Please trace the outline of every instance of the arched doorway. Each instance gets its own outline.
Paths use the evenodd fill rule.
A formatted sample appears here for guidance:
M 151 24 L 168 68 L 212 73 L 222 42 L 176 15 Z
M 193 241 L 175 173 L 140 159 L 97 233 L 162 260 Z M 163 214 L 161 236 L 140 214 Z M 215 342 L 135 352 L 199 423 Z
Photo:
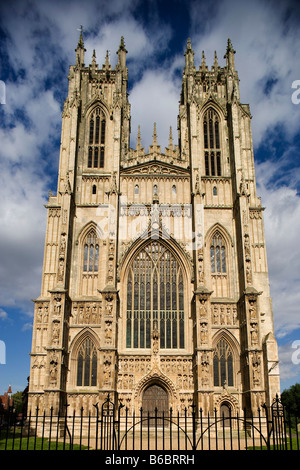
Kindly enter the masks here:
M 143 415 L 144 415 L 155 416 L 155 409 L 157 409 L 157 416 L 162 417 L 163 413 L 165 417 L 168 416 L 169 408 L 169 399 L 167 391 L 161 386 L 156 384 L 152 384 L 144 392 L 142 400 Z
M 224 427 L 229 427 L 230 425 L 231 407 L 229 403 L 227 402 L 223 402 L 221 405 L 220 410 L 221 418 L 224 419 Z

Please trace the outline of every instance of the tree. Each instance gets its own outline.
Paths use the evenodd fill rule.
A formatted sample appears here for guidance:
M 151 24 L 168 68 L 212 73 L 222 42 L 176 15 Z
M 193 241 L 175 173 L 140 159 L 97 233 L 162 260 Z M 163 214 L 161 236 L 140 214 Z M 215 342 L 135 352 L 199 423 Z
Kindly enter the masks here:
M 300 384 L 298 383 L 294 385 L 293 385 L 288 389 L 284 390 L 281 395 L 281 400 L 282 404 L 286 407 L 287 412 L 294 416 L 295 417 L 300 418 Z
M 19 391 L 13 394 L 12 393 L 13 407 L 16 413 L 18 413 L 22 412 L 23 404 L 23 392 Z

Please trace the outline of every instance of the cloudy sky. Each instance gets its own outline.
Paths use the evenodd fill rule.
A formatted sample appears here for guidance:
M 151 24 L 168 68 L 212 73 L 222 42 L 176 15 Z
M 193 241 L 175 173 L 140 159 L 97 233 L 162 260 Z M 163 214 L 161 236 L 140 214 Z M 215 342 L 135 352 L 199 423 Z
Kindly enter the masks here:
M 163 147 L 167 144 L 170 125 L 175 137 L 181 79 L 187 39 L 191 38 L 197 67 L 204 49 L 207 65 L 212 66 L 215 49 L 222 67 L 228 36 L 232 41 L 236 53 L 235 60 L 240 79 L 241 102 L 250 104 L 255 155 L 258 192 L 266 209 L 264 213 L 275 330 L 279 345 L 282 389 L 300 381 L 300 368 L 295 341 L 300 341 L 300 110 L 299 97 L 296 86 L 300 89 L 300 10 L 298 2 L 286 0 L 267 1 L 203 0 L 108 0 L 67 1 L 9 0 L 0 3 L 0 202 L 0 395 L 12 384 L 13 392 L 25 389 L 29 368 L 33 313 L 32 299 L 39 297 L 46 217 L 45 205 L 49 190 L 56 194 L 62 106 L 67 93 L 69 64 L 74 64 L 79 25 L 83 25 L 86 54 L 86 65 L 90 63 L 94 48 L 99 66 L 104 63 L 106 50 L 110 52 L 110 61 L 114 66 L 121 35 L 125 38 L 129 76 L 129 98 L 132 109 L 132 147 L 135 147 L 137 128 L 141 125 L 142 143 L 147 149 L 152 140 L 153 122 L 157 123 L 158 142 Z

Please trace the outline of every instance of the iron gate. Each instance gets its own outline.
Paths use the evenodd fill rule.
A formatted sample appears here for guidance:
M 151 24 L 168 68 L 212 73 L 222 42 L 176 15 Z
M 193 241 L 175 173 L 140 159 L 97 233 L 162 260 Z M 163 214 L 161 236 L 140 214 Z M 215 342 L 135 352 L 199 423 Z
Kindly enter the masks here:
M 205 415 L 193 405 L 175 413 L 171 408 L 167 411 L 140 409 L 138 413 L 130 414 L 128 408 L 121 405 L 117 408 L 109 395 L 100 408 L 97 403 L 92 414 L 84 415 L 82 407 L 80 415 L 72 414 L 67 403 L 60 415 L 54 417 L 52 409 L 50 415 L 40 414 L 37 407 L 35 415 L 31 413 L 23 417 L 12 412 L 0 415 L 0 449 L 50 449 L 65 449 L 125 450 L 172 450 L 177 451 L 262 449 L 273 450 L 299 450 L 298 420 L 288 414 L 277 396 L 270 408 L 265 405 L 258 409 L 256 416 L 248 416 L 245 410 L 241 416 L 228 413 L 221 415 L 216 412 Z

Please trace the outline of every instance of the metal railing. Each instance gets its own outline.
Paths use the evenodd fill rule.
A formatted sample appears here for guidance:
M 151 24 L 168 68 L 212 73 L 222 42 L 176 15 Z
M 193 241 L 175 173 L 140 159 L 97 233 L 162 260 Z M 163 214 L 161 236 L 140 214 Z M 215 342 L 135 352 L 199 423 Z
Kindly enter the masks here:
M 256 416 L 250 416 L 245 411 L 240 415 L 219 415 L 216 410 L 211 414 L 204 415 L 203 410 L 197 410 L 194 405 L 182 412 L 171 410 L 161 413 L 156 408 L 153 414 L 145 413 L 142 408 L 136 413 L 131 414 L 127 408 L 115 405 L 108 395 L 102 406 L 95 405 L 92 413 L 85 414 L 82 407 L 80 414 L 69 412 L 69 405 L 66 404 L 62 413 L 54 416 L 52 408 L 49 414 L 41 413 L 37 407 L 34 414 L 30 413 L 26 416 L 16 415 L 12 410 L 0 416 L 0 450 L 81 450 L 85 449 L 98 450 L 142 450 L 167 451 L 234 450 L 299 450 L 298 421 L 287 412 L 277 396 L 270 408 L 263 406 L 257 410 Z

